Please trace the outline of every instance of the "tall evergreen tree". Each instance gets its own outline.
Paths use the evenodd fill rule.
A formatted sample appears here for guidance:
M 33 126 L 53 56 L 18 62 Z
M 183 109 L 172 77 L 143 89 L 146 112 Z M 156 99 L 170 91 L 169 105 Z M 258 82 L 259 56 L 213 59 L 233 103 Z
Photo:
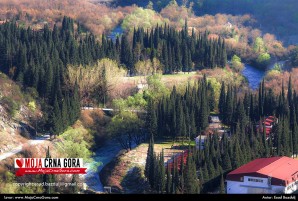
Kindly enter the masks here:
M 51 194 L 55 193 L 55 190 L 52 184 L 53 183 L 55 182 L 55 179 L 53 174 L 44 174 L 43 177 L 43 181 L 45 185 L 44 184 L 45 193 L 47 194 Z M 48 145 L 46 156 L 46 158 L 51 158 L 49 146 Z

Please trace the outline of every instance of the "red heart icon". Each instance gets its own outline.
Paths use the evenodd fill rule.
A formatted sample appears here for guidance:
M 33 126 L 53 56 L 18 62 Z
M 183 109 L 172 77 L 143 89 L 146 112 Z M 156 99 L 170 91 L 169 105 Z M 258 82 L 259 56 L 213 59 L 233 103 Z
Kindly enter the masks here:
M 22 159 L 17 159 L 16 162 L 19 167 L 22 168 L 24 160 Z

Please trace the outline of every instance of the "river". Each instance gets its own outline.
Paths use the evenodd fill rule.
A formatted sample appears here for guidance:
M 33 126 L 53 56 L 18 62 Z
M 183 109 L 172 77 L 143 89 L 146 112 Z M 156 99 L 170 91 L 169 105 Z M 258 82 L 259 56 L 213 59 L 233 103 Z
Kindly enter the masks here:
M 250 88 L 254 90 L 258 88 L 260 83 L 266 74 L 267 74 L 268 70 L 270 70 L 276 65 L 274 64 L 278 64 L 283 68 L 285 61 L 276 61 L 278 62 L 273 62 L 272 64 L 268 66 L 267 70 L 261 70 L 248 64 L 245 64 L 244 68 L 242 72 L 242 75 L 247 78 L 248 82 Z
M 242 72 L 242 75 L 247 78 L 248 82 L 250 88 L 254 90 L 257 89 L 260 83 L 265 75 L 266 71 L 262 70 L 259 69 L 250 65 L 247 64 L 246 63 Z
M 112 160 L 122 149 L 118 142 L 114 140 L 108 140 L 103 146 L 96 150 L 94 157 L 92 158 L 94 162 L 90 164 L 86 164 L 87 169 L 87 173 L 85 176 L 85 182 L 87 185 L 89 190 L 92 190 L 98 192 L 103 192 L 104 188 L 99 177 L 99 173 L 105 165 L 112 161 Z M 89 168 L 98 162 L 101 162 L 102 164 L 96 168 L 95 167 L 96 171 L 92 170 L 94 168 Z
M 122 33 L 123 35 L 124 31 L 121 26 L 122 25 L 119 25 L 115 27 L 110 33 L 107 37 L 111 39 L 115 42 L 117 37 L 117 36 L 121 36 Z

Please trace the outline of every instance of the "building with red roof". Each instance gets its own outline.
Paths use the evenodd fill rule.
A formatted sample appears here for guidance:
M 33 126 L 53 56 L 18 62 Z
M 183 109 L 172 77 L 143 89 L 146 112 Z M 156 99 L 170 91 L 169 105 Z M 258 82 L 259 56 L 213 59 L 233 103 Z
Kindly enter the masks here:
M 272 133 L 272 131 L 273 125 L 274 125 L 278 123 L 278 118 L 277 118 L 273 116 L 268 116 L 268 118 L 267 116 L 263 122 L 259 121 L 261 122 L 257 125 L 256 126 L 260 133 L 263 133 L 264 132 L 263 128 L 264 126 L 266 130 L 266 134 L 267 140 Z
M 232 194 L 290 194 L 298 190 L 298 160 L 287 157 L 272 157 L 270 158 L 260 158 L 250 162 L 229 173 L 226 178 L 227 186 L 227 194 Z

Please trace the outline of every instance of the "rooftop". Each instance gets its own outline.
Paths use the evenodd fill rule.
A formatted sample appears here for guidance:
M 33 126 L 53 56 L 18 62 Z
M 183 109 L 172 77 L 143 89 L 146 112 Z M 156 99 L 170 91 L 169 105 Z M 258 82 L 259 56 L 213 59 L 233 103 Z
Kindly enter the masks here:
M 284 157 L 259 158 L 248 163 L 229 173 L 228 175 L 246 174 L 249 173 L 258 173 L 263 175 L 267 175 L 281 180 L 288 180 L 293 177 L 291 176 L 297 174 L 298 170 L 298 160 L 282 156 Z

